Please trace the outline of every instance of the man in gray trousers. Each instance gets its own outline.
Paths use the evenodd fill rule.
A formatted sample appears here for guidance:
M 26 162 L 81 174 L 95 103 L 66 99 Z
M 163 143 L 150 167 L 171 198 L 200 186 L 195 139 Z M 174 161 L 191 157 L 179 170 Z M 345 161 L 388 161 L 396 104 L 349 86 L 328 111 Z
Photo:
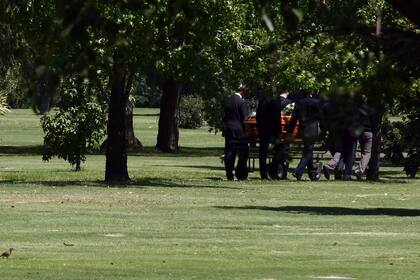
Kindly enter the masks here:
M 361 180 L 363 175 L 364 175 L 368 166 L 371 157 L 372 141 L 373 134 L 372 131 L 373 119 L 375 112 L 373 108 L 372 108 L 364 101 L 359 108 L 359 117 L 360 123 L 363 127 L 363 131 L 358 138 L 360 145 L 361 155 L 361 159 L 354 173 L 358 180 Z

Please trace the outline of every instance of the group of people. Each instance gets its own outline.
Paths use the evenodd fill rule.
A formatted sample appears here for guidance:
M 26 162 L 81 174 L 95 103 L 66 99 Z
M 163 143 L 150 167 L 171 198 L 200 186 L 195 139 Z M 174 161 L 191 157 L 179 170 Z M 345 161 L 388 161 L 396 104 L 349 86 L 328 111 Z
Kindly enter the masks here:
M 370 159 L 372 144 L 372 128 L 374 111 L 366 102 L 365 98 L 360 94 L 354 96 L 334 98 L 323 101 L 309 93 L 305 93 L 294 102 L 289 97 L 288 89 L 282 89 L 275 98 L 270 100 L 264 96 L 259 99 L 256 115 L 257 126 L 259 141 L 259 169 L 261 179 L 287 179 L 288 157 L 288 148 L 292 138 L 292 133 L 298 124 L 300 128 L 300 135 L 303 145 L 302 157 L 292 174 L 297 180 L 301 180 L 306 169 L 311 180 L 318 180 L 322 172 L 328 181 L 334 173 L 335 179 L 351 180 L 353 175 L 360 180 L 365 173 Z M 244 122 L 250 115 L 249 107 L 245 99 L 246 95 L 246 88 L 242 84 L 229 99 L 226 106 L 223 119 L 224 127 L 223 134 L 225 139 L 224 160 L 227 180 L 234 180 L 234 176 L 239 180 L 245 180 L 248 175 L 248 168 L 247 164 L 249 153 L 248 135 L 245 129 Z M 332 156 L 328 163 L 321 165 L 314 162 L 313 153 L 315 143 L 326 138 L 327 149 L 331 152 Z M 290 121 L 286 126 L 287 136 L 282 138 L 279 122 L 283 110 L 291 103 L 295 103 Z M 353 172 L 357 142 L 360 142 L 361 158 L 356 168 Z M 273 145 L 273 154 L 271 162 L 267 164 L 269 145 Z M 238 161 L 235 167 L 236 156 Z

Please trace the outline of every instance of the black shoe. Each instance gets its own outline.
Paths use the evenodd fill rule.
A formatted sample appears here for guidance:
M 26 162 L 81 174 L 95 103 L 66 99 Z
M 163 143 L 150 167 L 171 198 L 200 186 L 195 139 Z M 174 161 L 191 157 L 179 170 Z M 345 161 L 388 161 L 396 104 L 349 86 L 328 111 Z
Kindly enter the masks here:
M 321 178 L 321 174 L 320 173 L 316 171 L 313 171 L 309 173 L 309 177 L 311 181 L 317 181 Z
M 344 175 L 342 178 L 342 180 L 347 181 L 351 181 L 352 179 L 351 175 Z
M 326 179 L 329 180 L 330 180 L 330 176 L 332 171 L 334 171 L 331 168 L 326 165 L 324 165 L 323 168 L 323 173 Z
M 297 174 L 294 172 L 293 171 L 292 176 L 296 178 L 297 181 L 301 181 L 302 179 L 302 174 Z
M 227 180 L 232 181 L 234 180 L 234 175 L 232 174 L 226 174 Z
M 363 173 L 362 172 L 358 170 L 359 171 L 354 172 L 354 176 L 356 177 L 358 181 L 362 180 L 363 176 Z

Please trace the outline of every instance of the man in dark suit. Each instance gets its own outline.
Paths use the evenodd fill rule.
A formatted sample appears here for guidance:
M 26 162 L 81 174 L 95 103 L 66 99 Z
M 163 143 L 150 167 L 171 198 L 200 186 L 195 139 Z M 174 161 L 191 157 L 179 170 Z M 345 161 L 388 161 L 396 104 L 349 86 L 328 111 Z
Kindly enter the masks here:
M 244 100 L 245 90 L 245 86 L 240 85 L 237 91 L 230 97 L 226 106 L 223 119 L 224 127 L 223 133 L 225 138 L 225 144 L 224 155 L 226 176 L 228 180 L 234 180 L 234 169 L 235 171 L 235 175 L 238 180 L 244 180 L 247 178 L 248 174 L 247 162 L 249 151 L 244 123 L 249 114 L 249 110 L 247 102 Z M 235 169 L 235 163 L 236 155 L 238 155 L 238 163 Z
M 279 123 L 281 115 L 281 111 L 292 102 L 287 98 L 289 94 L 288 89 L 283 89 L 279 91 L 279 95 L 273 100 L 269 101 L 264 97 L 260 99 L 257 109 L 257 128 L 260 141 L 259 148 L 259 166 L 261 179 L 268 179 L 267 160 L 269 143 L 274 139 L 275 145 L 275 152 L 270 169 L 271 177 L 275 179 L 279 179 L 277 170 L 280 163 L 282 165 L 284 171 L 284 152 L 285 148 L 282 143 L 277 143 L 281 132 Z M 283 172 L 284 176 L 282 177 L 284 180 L 287 173 Z
M 297 180 L 301 180 L 305 169 L 307 166 L 311 181 L 319 179 L 319 174 L 320 170 L 313 164 L 313 147 L 315 142 L 321 134 L 320 127 L 320 123 L 322 115 L 320 100 L 311 96 L 313 95 L 305 92 L 305 97 L 299 100 L 296 105 L 296 106 L 287 130 L 290 135 L 296 126 L 298 119 L 301 127 L 301 136 L 303 140 L 304 146 L 302 157 L 298 165 L 292 174 Z
M 350 92 L 345 95 L 331 98 L 329 107 L 325 113 L 328 130 L 328 142 L 333 156 L 330 161 L 323 166 L 324 175 L 328 180 L 334 171 L 335 179 L 351 180 L 352 170 L 355 155 L 356 141 L 362 130 L 358 111 L 359 101 L 352 96 Z M 346 106 L 340 106 L 346 101 Z

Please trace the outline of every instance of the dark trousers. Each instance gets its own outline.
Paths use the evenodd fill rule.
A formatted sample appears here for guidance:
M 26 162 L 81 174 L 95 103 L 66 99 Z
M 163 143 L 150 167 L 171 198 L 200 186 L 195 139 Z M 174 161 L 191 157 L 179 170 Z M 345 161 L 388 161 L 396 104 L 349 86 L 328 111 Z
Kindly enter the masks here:
M 260 175 L 262 179 L 267 179 L 268 177 L 267 170 L 267 166 L 268 148 L 270 143 L 270 139 L 267 137 L 262 137 L 260 138 L 259 149 L 259 167 Z
M 274 171 L 281 164 L 283 169 L 283 174 L 281 178 L 276 179 L 287 179 L 287 168 L 286 161 L 288 153 L 288 145 L 281 143 L 283 144 L 276 143 L 278 144 L 274 144 L 274 152 L 272 160 L 271 167 L 273 168 L 273 175 L 276 176 L 276 171 Z M 270 142 L 270 137 L 261 137 L 259 147 L 259 167 L 260 175 L 262 179 L 268 179 L 268 172 L 267 161 L 268 153 Z M 272 177 L 275 178 L 277 177 Z
M 244 139 L 233 139 L 229 137 L 225 137 L 225 147 L 224 151 L 225 157 L 224 162 L 225 160 L 225 167 L 226 175 L 228 179 L 233 178 L 233 172 L 235 171 L 237 178 L 243 178 L 243 175 L 246 174 L 245 178 L 248 173 L 247 162 L 249 153 L 249 149 L 248 144 Z M 236 156 L 238 156 L 238 162 L 235 169 L 235 165 Z
M 304 141 L 304 147 L 302 157 L 299 163 L 294 172 L 296 175 L 300 176 L 304 173 L 306 166 L 308 169 L 308 173 L 315 170 L 316 168 L 313 163 L 313 149 L 314 145 L 313 141 Z
M 348 135 L 344 137 L 343 142 L 343 159 L 345 167 L 344 172 L 344 176 L 348 177 L 352 175 L 352 169 L 355 158 L 356 148 L 356 140 L 353 136 Z

